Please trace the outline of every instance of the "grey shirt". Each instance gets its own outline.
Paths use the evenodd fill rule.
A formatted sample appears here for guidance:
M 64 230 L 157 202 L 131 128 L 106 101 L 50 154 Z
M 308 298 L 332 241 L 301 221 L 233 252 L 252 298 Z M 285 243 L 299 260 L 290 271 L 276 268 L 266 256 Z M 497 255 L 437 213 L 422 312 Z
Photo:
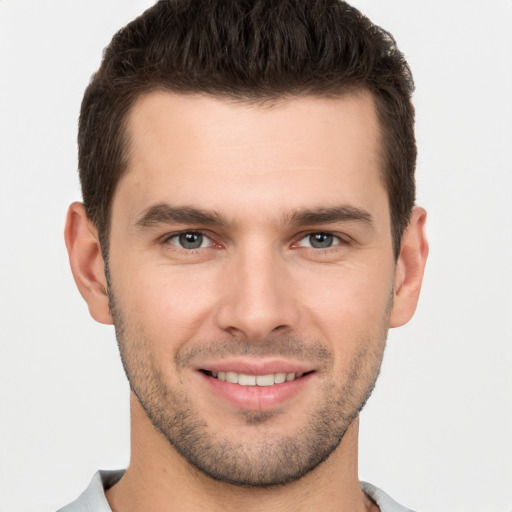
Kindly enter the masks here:
M 105 495 L 105 490 L 116 484 L 124 474 L 123 470 L 117 471 L 98 471 L 85 491 L 73 502 L 57 511 L 58 512 L 112 512 Z M 378 488 L 366 482 L 361 482 L 362 489 L 379 507 L 381 512 L 414 512 L 409 509 L 402 506 L 396 502 L 384 492 Z

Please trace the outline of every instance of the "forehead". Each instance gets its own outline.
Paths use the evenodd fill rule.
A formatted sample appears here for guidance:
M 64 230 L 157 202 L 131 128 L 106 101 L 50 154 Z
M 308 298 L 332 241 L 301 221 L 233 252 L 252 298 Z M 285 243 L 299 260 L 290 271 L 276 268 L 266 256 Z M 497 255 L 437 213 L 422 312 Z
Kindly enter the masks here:
M 114 200 L 121 195 L 141 209 L 159 201 L 174 204 L 200 205 L 210 208 L 234 209 L 238 203 L 273 206 L 297 210 L 307 203 L 331 203 L 371 201 L 372 194 L 385 192 L 380 170 L 379 141 L 379 128 L 373 99 L 370 93 L 362 92 L 337 98 L 301 97 L 284 100 L 268 105 L 242 103 L 200 95 L 183 95 L 166 92 L 152 92 L 138 99 L 127 118 L 127 153 L 128 169 L 118 186 Z

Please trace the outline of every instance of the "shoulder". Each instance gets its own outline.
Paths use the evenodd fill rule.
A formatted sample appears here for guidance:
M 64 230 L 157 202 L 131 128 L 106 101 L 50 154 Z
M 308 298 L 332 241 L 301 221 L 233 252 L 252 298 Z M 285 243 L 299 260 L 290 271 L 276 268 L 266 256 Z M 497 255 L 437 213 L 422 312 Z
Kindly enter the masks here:
M 76 500 L 60 509 L 56 512 L 112 512 L 105 495 L 105 491 L 119 481 L 124 474 L 124 470 L 118 470 L 116 471 L 98 471 L 93 477 L 88 487 Z
M 383 491 L 377 487 L 369 483 L 365 482 L 361 482 L 361 487 L 364 493 L 372 499 L 379 507 L 381 512 L 413 512 L 412 510 L 403 506 L 399 504 Z

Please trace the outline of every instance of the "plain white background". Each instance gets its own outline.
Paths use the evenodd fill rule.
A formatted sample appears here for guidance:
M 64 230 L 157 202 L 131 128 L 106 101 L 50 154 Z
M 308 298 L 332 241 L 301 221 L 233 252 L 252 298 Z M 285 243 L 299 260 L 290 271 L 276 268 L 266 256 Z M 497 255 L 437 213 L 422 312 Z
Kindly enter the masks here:
M 417 85 L 418 203 L 428 208 L 431 254 L 417 316 L 409 325 L 391 332 L 381 378 L 361 420 L 360 477 L 377 485 L 408 506 L 423 512 L 511 512 L 512 508 L 512 0 L 449 0 L 442 2 L 356 0 L 353 4 L 394 34 L 411 65 Z M 94 324 L 71 279 L 62 234 L 66 205 L 79 198 L 75 140 L 79 104 L 88 79 L 99 64 L 101 52 L 115 31 L 152 3 L 148 0 L 0 0 L 1 115 L 0 236 L 0 512 L 52 511 L 78 496 L 98 468 L 123 468 L 129 460 L 128 387 L 118 358 L 113 328 Z

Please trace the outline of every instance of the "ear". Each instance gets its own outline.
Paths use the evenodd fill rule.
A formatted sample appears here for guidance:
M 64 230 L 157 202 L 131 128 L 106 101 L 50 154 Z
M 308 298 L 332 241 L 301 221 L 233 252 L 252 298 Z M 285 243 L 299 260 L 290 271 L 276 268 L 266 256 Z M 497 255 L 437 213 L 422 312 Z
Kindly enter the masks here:
M 88 218 L 83 204 L 77 202 L 70 205 L 67 216 L 64 235 L 72 272 L 76 284 L 83 298 L 87 302 L 90 314 L 96 321 L 106 324 L 112 324 L 113 322 L 109 307 L 104 262 L 101 252 L 98 233 L 92 221 Z
M 396 265 L 394 287 L 394 300 L 390 318 L 390 327 L 398 327 L 408 322 L 412 317 L 416 309 L 421 288 L 425 266 L 429 249 L 425 231 L 426 217 L 426 212 L 423 208 L 415 207 L 412 212 L 408 226 L 403 235 L 400 254 Z

